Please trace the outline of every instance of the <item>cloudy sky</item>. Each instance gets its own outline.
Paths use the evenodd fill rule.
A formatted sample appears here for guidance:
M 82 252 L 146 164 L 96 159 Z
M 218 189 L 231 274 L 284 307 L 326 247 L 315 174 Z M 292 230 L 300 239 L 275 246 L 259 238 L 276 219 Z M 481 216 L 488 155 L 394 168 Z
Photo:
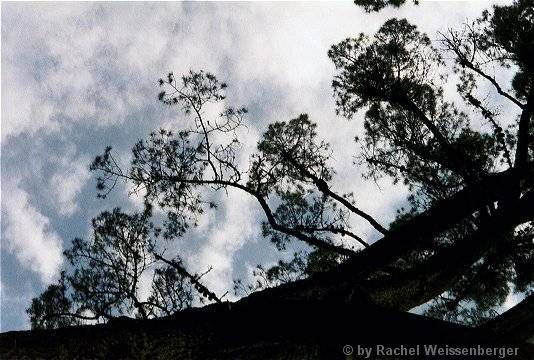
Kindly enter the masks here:
M 434 2 L 368 15 L 349 2 L 302 3 L 16 3 L 2 2 L 1 143 L 1 331 L 30 328 L 25 312 L 31 299 L 57 278 L 63 260 L 61 254 L 73 237 L 88 237 L 90 220 L 102 210 L 117 206 L 131 210 L 139 206 L 139 200 L 128 197 L 127 187 L 118 188 L 107 200 L 95 199 L 95 178 L 88 170 L 89 162 L 109 144 L 126 164 L 133 143 L 159 127 L 178 129 L 184 117 L 175 109 L 163 106 L 157 100 L 157 79 L 170 71 L 180 74 L 192 69 L 206 69 L 229 84 L 227 100 L 230 105 L 243 105 L 249 108 L 243 155 L 244 162 L 269 122 L 287 120 L 306 112 L 318 123 L 321 136 L 333 144 L 337 174 L 334 182 L 337 189 L 355 193 L 358 204 L 386 224 L 405 198 L 405 190 L 385 182 L 378 184 L 362 181 L 359 169 L 351 165 L 357 149 L 352 140 L 362 127 L 358 119 L 351 122 L 336 116 L 330 83 L 335 70 L 326 55 L 329 46 L 359 32 L 373 33 L 388 17 L 407 17 L 435 39 L 437 32 L 477 16 L 488 2 Z M 278 255 L 260 234 L 259 222 L 263 214 L 249 197 L 230 191 L 215 215 L 202 220 L 197 231 L 177 247 L 193 271 L 215 267 L 205 280 L 218 294 L 232 288 L 232 279 L 245 277 L 251 267 L 275 261 Z M 375 234 L 362 223 L 358 231 L 372 241 Z

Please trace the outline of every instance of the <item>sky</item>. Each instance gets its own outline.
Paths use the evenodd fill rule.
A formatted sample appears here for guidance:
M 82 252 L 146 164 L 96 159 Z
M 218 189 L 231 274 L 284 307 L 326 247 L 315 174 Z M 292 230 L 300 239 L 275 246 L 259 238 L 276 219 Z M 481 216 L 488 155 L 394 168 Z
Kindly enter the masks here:
M 1 111 L 1 224 L 0 331 L 29 329 L 29 323 L 25 311 L 31 300 L 57 279 L 63 263 L 62 253 L 74 237 L 89 237 L 90 220 L 104 210 L 118 206 L 127 210 L 140 209 L 140 199 L 128 195 L 128 187 L 121 184 L 106 200 L 96 199 L 95 176 L 89 172 L 89 162 L 111 144 L 122 164 L 127 165 L 133 143 L 161 127 L 176 130 L 187 120 L 177 109 L 164 106 L 157 101 L 157 79 L 172 71 L 176 74 L 203 69 L 211 72 L 228 84 L 227 104 L 248 107 L 247 129 L 243 136 L 243 154 L 239 161 L 246 163 L 260 136 L 270 122 L 288 120 L 306 112 L 317 123 L 320 136 L 332 144 L 336 174 L 332 185 L 341 192 L 353 192 L 360 207 L 387 224 L 405 200 L 407 190 L 388 181 L 377 183 L 361 179 L 362 169 L 352 164 L 358 149 L 352 138 L 362 132 L 361 119 L 348 120 L 336 115 L 331 86 L 335 68 L 326 55 L 331 45 L 362 32 L 373 34 L 388 17 L 406 17 L 435 40 L 437 31 L 457 26 L 467 19 L 476 17 L 489 2 L 429 2 L 416 7 L 408 5 L 400 9 L 387 9 L 377 14 L 367 14 L 350 2 L 306 3 L 123 3 L 36 3 L 2 2 Z M 173 245 L 172 250 L 180 253 L 190 270 L 201 272 L 211 265 L 214 269 L 202 280 L 218 294 L 232 289 L 232 279 L 247 279 L 254 265 L 271 263 L 281 257 L 261 234 L 260 223 L 263 217 L 258 205 L 243 193 L 229 191 L 228 195 L 219 195 L 220 209 L 201 220 L 198 228 Z M 358 232 L 372 242 L 377 236 L 366 224 L 357 223 Z

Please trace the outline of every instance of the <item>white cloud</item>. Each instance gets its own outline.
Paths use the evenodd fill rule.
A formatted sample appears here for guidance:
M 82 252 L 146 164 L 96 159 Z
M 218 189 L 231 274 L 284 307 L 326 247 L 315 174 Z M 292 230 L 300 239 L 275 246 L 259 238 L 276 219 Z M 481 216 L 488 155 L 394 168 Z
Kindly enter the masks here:
M 54 175 L 51 180 L 51 184 L 53 192 L 56 195 L 55 200 L 57 202 L 59 213 L 62 215 L 69 216 L 75 213 L 78 208 L 75 198 L 82 188 L 89 176 L 87 169 L 79 164 L 73 164 L 72 166 Z
M 252 198 L 243 192 L 230 189 L 228 197 L 224 202 L 221 210 L 224 214 L 224 219 L 216 223 L 213 223 L 206 235 L 206 241 L 197 253 L 186 259 L 189 266 L 196 272 L 204 272 L 210 266 L 214 267 L 202 280 L 211 290 L 220 295 L 230 289 L 232 284 L 234 254 L 248 241 L 254 236 L 259 233 L 259 225 L 254 219 L 258 216 L 257 205 Z
M 41 213 L 30 202 L 28 193 L 21 189 L 17 185 L 9 187 L 9 191 L 5 191 L 2 195 L 2 206 L 5 218 L 5 237 L 3 241 L 9 251 L 16 256 L 20 264 L 23 268 L 31 270 L 39 274 L 43 284 L 50 284 L 58 275 L 60 266 L 62 262 L 62 240 L 51 228 L 49 219 Z
M 61 215 L 66 216 L 71 216 L 78 210 L 77 197 L 84 186 L 90 178 L 89 168 L 88 166 L 89 162 L 88 157 L 74 158 L 72 151 L 69 151 L 59 159 L 59 165 L 56 171 L 50 180 L 50 199 L 58 210 Z
M 137 295 L 140 301 L 146 301 L 150 296 L 152 292 L 152 282 L 154 274 L 155 269 L 152 267 L 144 271 L 141 275 L 138 282 L 138 291 Z
M 163 50 L 169 34 L 157 28 L 171 25 L 166 6 L 154 7 L 153 17 L 147 16 L 147 8 L 140 5 L 109 5 L 104 9 L 102 5 L 70 4 L 20 4 L 4 5 L 2 42 L 3 46 L 3 84 L 2 101 L 2 141 L 23 134 L 35 135 L 42 131 L 46 133 L 57 131 L 76 123 L 89 122 L 98 127 L 114 125 L 124 122 L 128 115 L 138 110 L 141 105 L 146 105 L 146 91 L 141 87 L 154 83 L 157 75 L 149 70 L 157 59 L 161 59 Z M 142 81 L 149 78 L 150 82 Z

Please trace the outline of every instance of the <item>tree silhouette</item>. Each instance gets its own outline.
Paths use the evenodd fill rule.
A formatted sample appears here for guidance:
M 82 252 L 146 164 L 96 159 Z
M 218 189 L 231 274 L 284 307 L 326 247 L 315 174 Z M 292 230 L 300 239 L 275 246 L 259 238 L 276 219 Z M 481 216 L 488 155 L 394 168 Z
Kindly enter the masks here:
M 52 285 L 39 297 L 33 300 L 28 312 L 33 328 L 53 328 L 81 324 L 88 321 L 99 322 L 123 316 L 133 316 L 145 319 L 170 315 L 191 305 L 195 291 L 201 296 L 214 301 L 221 301 L 200 283 L 201 275 L 191 274 L 185 269 L 180 258 L 167 259 L 161 255 L 166 251 L 157 246 L 157 238 L 160 230 L 154 227 L 150 220 L 149 212 L 131 215 L 126 214 L 116 207 L 110 212 L 104 212 L 92 221 L 94 235 L 92 240 L 74 239 L 71 248 L 63 252 L 70 263 L 70 268 L 62 272 L 59 283 Z M 141 278 L 147 275 L 152 277 L 150 292 L 143 300 L 141 292 Z
M 520 0 L 511 5 L 497 6 L 460 30 L 450 29 L 433 41 L 405 19 L 390 19 L 373 35 L 361 34 L 332 46 L 328 53 L 336 68 L 333 89 L 338 113 L 349 119 L 359 119 L 363 111 L 365 129 L 357 156 L 369 179 L 388 177 L 409 187 L 409 208 L 400 210 L 394 222 L 386 225 L 358 206 L 354 196 L 333 187 L 332 148 L 316 133 L 316 125 L 305 113 L 288 121 L 271 123 L 260 140 L 247 169 L 237 161 L 241 151 L 239 131 L 247 122 L 247 109 L 227 107 L 214 116 L 212 109 L 224 104 L 226 85 L 209 73 L 192 71 L 178 79 L 172 72 L 158 81 L 162 89 L 157 98 L 164 104 L 180 109 L 190 120 L 176 133 L 162 128 L 135 145 L 130 169 L 122 169 L 109 146 L 90 166 L 98 175 L 99 196 L 105 197 L 120 180 L 130 183 L 144 198 L 145 212 L 128 215 L 117 210 L 103 213 L 93 223 L 95 235 L 91 243 L 76 239 L 66 255 L 75 269 L 33 301 L 29 311 L 34 327 L 60 327 L 87 318 L 108 319 L 120 316 L 158 317 L 175 313 L 191 305 L 194 287 L 201 297 L 219 304 L 218 311 L 249 311 L 273 300 L 287 312 L 316 305 L 321 310 L 350 305 L 379 316 L 373 309 L 391 310 L 392 327 L 398 329 L 405 311 L 426 303 L 426 315 L 487 330 L 501 340 L 525 341 L 533 336 L 534 234 L 533 144 L 534 68 L 534 10 L 532 1 Z M 202 215 L 216 207 L 211 192 L 224 192 L 231 187 L 252 196 L 264 212 L 263 235 L 281 250 L 292 249 L 291 242 L 303 242 L 308 248 L 294 251 L 293 258 L 266 269 L 259 265 L 253 285 L 236 281 L 235 291 L 256 292 L 231 306 L 200 284 L 198 275 L 190 274 L 179 259 L 165 259 L 161 243 L 186 236 Z M 365 221 L 383 238 L 369 245 L 352 225 L 354 217 Z M 140 275 L 149 268 L 155 268 L 151 295 L 144 301 L 138 297 Z M 355 1 L 371 12 L 389 5 L 400 6 L 404 1 Z M 504 313 L 500 310 L 509 293 L 521 293 L 524 302 Z M 513 71 L 510 89 L 497 81 L 497 71 Z M 166 214 L 160 227 L 150 224 L 154 207 Z M 457 78 L 457 100 L 451 99 L 444 85 Z M 493 96 L 505 101 L 505 114 L 487 97 L 487 84 Z
M 515 136 L 508 132 L 508 139 L 492 113 L 473 94 L 479 78 L 490 81 L 499 93 L 521 110 L 525 122 L 531 117 L 530 103 L 523 104 L 511 95 L 504 92 L 493 78 L 485 73 L 485 68 L 494 61 L 504 62 L 497 55 L 502 50 L 496 38 L 491 39 L 489 19 L 486 14 L 473 25 L 466 27 L 465 35 L 451 30 L 440 39 L 445 47 L 441 52 L 434 48 L 430 40 L 405 20 L 392 19 L 386 22 L 372 39 L 362 34 L 357 39 L 348 39 L 332 47 L 329 54 L 338 69 L 333 85 L 339 111 L 349 118 L 359 109 L 365 109 L 365 134 L 360 159 L 369 165 L 369 176 L 376 177 L 386 175 L 402 181 L 412 189 L 410 199 L 411 209 L 397 218 L 396 226 L 402 226 L 403 221 L 433 207 L 463 189 L 479 186 L 480 182 L 500 170 L 519 170 L 527 160 L 520 145 L 521 129 Z M 446 295 L 440 295 L 428 313 L 450 319 L 460 316 L 463 321 L 478 322 L 484 318 L 483 314 L 502 304 L 509 292 L 509 284 L 520 271 L 502 251 L 501 246 L 516 248 L 511 253 L 518 253 L 515 227 L 522 224 L 521 220 L 503 225 L 499 231 L 500 235 L 493 234 L 491 241 L 484 235 L 486 244 L 480 246 L 463 265 L 460 272 L 448 279 L 457 283 L 451 288 L 440 288 L 439 292 L 450 289 Z M 445 252 L 455 257 L 467 255 L 463 242 L 483 231 L 486 226 L 500 215 L 512 210 L 521 196 L 531 190 L 528 183 L 523 189 L 516 189 L 512 186 L 500 190 L 502 199 L 494 199 L 493 203 L 479 203 L 472 214 L 432 239 L 426 246 L 413 252 L 410 266 L 427 270 L 429 264 L 438 264 L 432 258 L 442 258 Z M 468 104 L 475 106 L 488 121 L 489 132 L 473 130 L 473 121 L 453 103 L 445 101 L 443 85 L 447 75 L 443 55 L 452 52 L 456 57 L 456 71 L 460 76 L 459 91 Z M 518 142 L 515 164 L 511 164 L 510 145 Z M 519 98 L 524 89 L 514 89 Z M 482 36 L 487 44 L 479 40 Z M 462 305 L 469 307 L 468 312 Z

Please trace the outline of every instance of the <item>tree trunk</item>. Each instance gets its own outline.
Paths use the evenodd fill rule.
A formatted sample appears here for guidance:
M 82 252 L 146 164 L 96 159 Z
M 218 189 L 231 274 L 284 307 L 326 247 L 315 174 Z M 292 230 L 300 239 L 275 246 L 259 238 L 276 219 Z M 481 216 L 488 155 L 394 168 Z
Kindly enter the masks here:
M 532 359 L 533 351 L 527 344 L 504 343 L 494 337 L 491 331 L 464 327 L 407 313 L 383 309 L 360 299 L 346 304 L 339 304 L 327 302 L 280 302 L 268 295 L 246 298 L 234 304 L 213 305 L 198 309 L 190 309 L 168 318 L 152 320 L 118 319 L 105 325 L 85 326 L 52 330 L 12 332 L 0 335 L 0 352 L 3 358 L 111 358 L 115 359 L 128 358 L 142 359 L 146 358 L 185 359 L 323 359 L 327 360 L 358 358 L 346 356 L 350 349 L 357 352 L 358 347 L 369 347 L 375 350 L 373 358 L 396 358 L 376 356 L 377 346 L 415 348 L 420 344 L 420 354 L 424 355 L 422 345 L 432 345 L 458 347 L 485 347 L 507 346 L 520 348 L 518 359 Z M 413 356 L 401 356 L 402 359 L 418 358 Z M 499 358 L 490 356 L 483 359 Z

